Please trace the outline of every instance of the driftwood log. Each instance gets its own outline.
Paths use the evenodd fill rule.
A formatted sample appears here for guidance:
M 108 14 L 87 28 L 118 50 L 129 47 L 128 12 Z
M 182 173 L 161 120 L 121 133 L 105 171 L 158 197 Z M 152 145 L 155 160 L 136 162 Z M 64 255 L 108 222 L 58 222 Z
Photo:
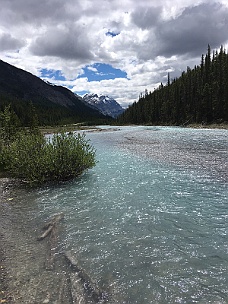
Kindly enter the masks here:
M 107 293 L 99 289 L 96 283 L 92 281 L 92 280 L 82 267 L 80 267 L 78 262 L 75 256 L 70 252 L 68 251 L 64 253 L 65 260 L 69 266 L 69 273 L 64 275 L 59 286 L 58 298 L 56 303 L 63 303 L 65 294 L 66 294 L 68 289 L 71 294 L 71 297 L 74 304 L 93 304 L 97 303 L 102 304 L 108 302 L 109 298 Z M 49 248 L 46 259 L 46 270 L 53 270 L 54 266 L 55 250 L 57 246 L 58 234 L 58 229 L 59 223 L 63 217 L 62 213 L 53 216 L 50 221 L 43 226 L 43 233 L 37 238 L 39 241 L 43 240 L 47 238 L 48 242 Z M 48 298 L 44 300 L 48 300 Z
M 46 268 L 47 270 L 51 270 L 55 267 L 54 266 L 55 248 L 57 247 L 58 231 L 58 224 L 63 217 L 64 216 L 63 213 L 59 213 L 61 214 L 54 215 L 52 219 L 47 223 L 44 225 L 43 229 L 44 231 L 41 236 L 38 237 L 39 242 L 40 241 L 44 239 L 48 236 L 50 236 L 49 241 L 49 248 L 46 259 Z
M 76 273 L 71 273 L 70 276 L 71 294 L 73 302 L 73 303 L 78 304 L 85 304 L 87 303 L 86 298 L 85 291 L 82 284 L 81 279 L 78 275 L 77 271 Z
M 52 231 L 52 230 L 56 228 L 56 226 L 59 222 L 64 216 L 63 213 L 61 213 L 56 215 L 49 221 L 49 222 L 44 225 L 43 230 L 45 230 L 42 235 L 38 237 L 39 242 L 41 240 L 42 240 L 48 236 Z
M 86 272 L 80 267 L 78 262 L 76 258 L 71 254 L 72 253 L 68 251 L 66 252 L 65 253 L 65 257 L 73 272 L 70 277 L 71 285 L 71 289 L 72 297 L 74 301 L 74 303 L 82 303 L 80 304 L 88 303 L 87 299 L 89 299 L 89 303 L 105 303 L 108 301 L 108 297 L 107 293 L 100 290 L 96 283 L 92 281 L 92 280 Z

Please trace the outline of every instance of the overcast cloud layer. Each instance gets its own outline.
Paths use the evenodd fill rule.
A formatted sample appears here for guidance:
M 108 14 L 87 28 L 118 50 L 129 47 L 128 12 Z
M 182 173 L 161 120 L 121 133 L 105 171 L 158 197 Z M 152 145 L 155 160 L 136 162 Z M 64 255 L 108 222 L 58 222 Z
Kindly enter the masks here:
M 228 45 L 228 0 L 213 1 L 207 0 L 202 1 L 190 0 L 143 0 L 139 1 L 131 0 L 38 0 L 1 0 L 0 19 L 0 59 L 41 76 L 41 69 L 60 70 L 67 81 L 59 81 L 49 80 L 72 88 L 73 91 L 88 91 L 100 94 L 106 94 L 114 98 L 122 105 L 126 106 L 137 99 L 140 93 L 147 89 L 152 90 L 161 82 L 165 83 L 167 79 L 167 73 L 170 72 L 171 78 L 178 76 L 188 66 L 192 67 L 200 62 L 201 54 L 206 53 L 208 43 L 213 49 Z M 89 82 L 86 77 L 76 78 L 82 75 L 84 67 L 96 63 L 105 63 L 127 72 L 127 78 L 119 78 L 107 80 Z

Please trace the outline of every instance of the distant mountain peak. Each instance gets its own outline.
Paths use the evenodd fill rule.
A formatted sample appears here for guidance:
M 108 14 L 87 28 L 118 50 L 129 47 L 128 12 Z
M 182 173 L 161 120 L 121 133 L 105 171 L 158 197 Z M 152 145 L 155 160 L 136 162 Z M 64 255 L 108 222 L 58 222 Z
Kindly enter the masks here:
M 17 109 L 18 115 L 25 116 L 21 110 L 22 105 L 25 109 L 27 102 L 32 102 L 34 106 L 39 113 L 39 121 L 45 124 L 56 124 L 63 121 L 68 122 L 84 122 L 98 119 L 103 119 L 107 118 L 96 108 L 90 106 L 84 102 L 82 98 L 75 94 L 67 88 L 51 83 L 47 80 L 42 79 L 24 70 L 20 69 L 1 60 L 0 61 L 0 107 L 4 103 L 12 103 L 15 109 Z
M 99 95 L 95 93 L 88 93 L 83 96 L 83 101 L 94 107 L 98 109 L 102 114 L 110 116 L 114 118 L 115 118 L 121 114 L 122 114 L 124 110 L 116 100 L 106 95 Z

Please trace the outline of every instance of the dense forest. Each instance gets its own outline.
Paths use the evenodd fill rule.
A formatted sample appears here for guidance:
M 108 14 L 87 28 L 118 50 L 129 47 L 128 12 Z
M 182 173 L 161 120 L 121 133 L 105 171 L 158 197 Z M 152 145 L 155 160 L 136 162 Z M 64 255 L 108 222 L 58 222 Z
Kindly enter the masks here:
M 66 123 L 66 122 L 71 123 L 78 120 L 74 117 L 75 113 L 72 113 L 65 107 L 53 104 L 49 102 L 41 101 L 34 102 L 21 99 L 20 98 L 3 95 L 0 95 L 0 112 L 3 112 L 6 106 L 10 104 L 15 113 L 20 121 L 20 125 L 25 126 L 30 126 L 31 119 L 34 119 L 34 112 L 35 112 L 40 126 L 41 125 L 56 125 Z
M 21 98 L 4 95 L 0 93 L 0 114 L 10 104 L 12 109 L 18 117 L 21 126 L 30 126 L 32 120 L 36 117 L 39 126 L 43 126 L 47 125 L 51 126 L 68 124 L 85 122 L 87 124 L 102 124 L 109 123 L 113 120 L 108 117 L 106 118 L 101 114 L 98 111 L 96 116 L 88 111 L 86 111 L 88 107 L 80 107 L 80 103 L 77 108 L 73 107 L 71 108 L 52 103 L 48 100 L 42 99 L 42 98 L 34 100 L 34 98 L 31 100 L 25 100 Z M 1 126 L 1 118 L 0 120 L 0 128 Z
M 145 94 L 140 96 L 138 102 L 133 103 L 118 119 L 118 123 L 149 124 L 161 124 L 184 125 L 192 123 L 197 123 L 204 124 L 228 122 L 228 55 L 222 45 L 220 50 L 211 52 L 210 46 L 208 46 L 208 50 L 206 55 L 201 57 L 201 64 L 192 69 L 187 66 L 187 71 L 182 72 L 182 75 L 178 78 L 171 80 L 169 73 L 167 83 L 164 85 L 162 84 L 152 92 L 145 91 Z

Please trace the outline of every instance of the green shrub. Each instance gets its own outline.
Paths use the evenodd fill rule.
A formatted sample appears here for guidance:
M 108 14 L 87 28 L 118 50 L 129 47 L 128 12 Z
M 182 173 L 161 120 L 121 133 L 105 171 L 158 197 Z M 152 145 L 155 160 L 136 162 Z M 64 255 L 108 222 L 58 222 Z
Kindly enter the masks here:
M 2 159 L 1 163 L 5 171 L 9 173 L 13 177 L 20 178 L 32 183 L 37 183 L 39 184 L 47 181 L 56 180 L 56 181 L 69 179 L 79 175 L 85 170 L 95 166 L 95 150 L 86 139 L 84 134 L 80 134 L 66 133 L 55 134 L 52 138 L 46 139 L 39 133 L 30 133 L 22 132 L 17 137 L 9 146 L 3 146 L 1 153 Z

